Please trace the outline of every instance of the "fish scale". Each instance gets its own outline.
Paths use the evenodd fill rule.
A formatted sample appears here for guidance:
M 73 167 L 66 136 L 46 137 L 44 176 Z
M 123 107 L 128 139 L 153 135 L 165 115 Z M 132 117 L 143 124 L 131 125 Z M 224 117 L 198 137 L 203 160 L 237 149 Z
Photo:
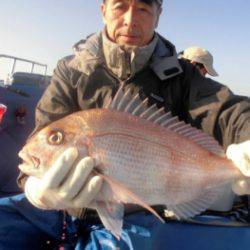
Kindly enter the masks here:
M 108 171 L 103 173 L 123 183 L 137 194 L 137 195 L 150 204 L 157 204 L 162 202 L 175 204 L 181 201 L 185 201 L 192 200 L 200 191 L 206 182 L 209 183 L 208 176 L 204 175 L 204 169 L 200 163 L 202 160 L 194 154 L 193 157 L 184 155 L 180 152 L 175 151 L 165 142 L 165 147 L 160 147 L 155 142 L 158 140 L 147 141 L 142 139 L 138 140 L 139 135 L 136 132 L 137 137 L 131 137 L 131 133 L 126 129 L 122 130 L 122 126 L 118 126 L 115 131 L 114 125 L 110 134 L 102 137 L 98 136 L 94 139 L 93 148 L 93 156 L 99 158 L 100 162 L 105 162 Z M 113 111 L 110 115 L 115 116 L 116 115 Z M 112 118 L 116 120 L 120 120 L 118 117 Z M 149 132 L 144 129 L 144 133 Z M 177 167 L 173 171 L 173 166 Z M 175 176 L 178 176 L 178 180 L 176 180 Z M 174 154 L 175 159 L 171 158 Z M 147 185 L 143 188 L 145 182 Z M 160 168 L 162 172 L 158 172 Z M 185 171 L 189 168 L 189 172 Z M 168 175 L 163 173 L 171 173 Z M 168 192 L 164 192 L 167 188 Z M 102 154 L 97 153 L 102 151 Z M 129 136 L 125 137 L 127 133 Z M 211 174 L 210 177 L 214 178 Z M 124 135 L 118 135 L 119 133 Z M 178 167 L 176 166 L 178 161 Z
M 108 175 L 113 176 L 117 179 L 121 175 L 120 181 L 126 176 L 130 178 L 132 182 L 129 184 L 135 186 L 134 180 L 138 179 L 138 177 L 148 179 L 144 176 L 148 174 L 155 175 L 157 168 L 150 157 L 151 156 L 145 157 L 145 145 L 141 144 L 140 149 L 144 148 L 144 150 L 138 150 L 138 144 L 139 144 L 137 140 L 132 140 L 123 136 L 112 136 L 111 134 L 110 138 L 103 138 L 101 140 L 98 136 L 98 141 L 94 143 L 94 147 L 96 152 L 93 153 L 94 157 L 100 158 L 100 161 L 106 163 L 108 167 L 107 172 Z M 98 154 L 100 146 L 102 149 L 102 155 Z M 151 153 L 155 152 L 152 148 Z M 110 143 L 106 142 L 110 140 Z M 142 185 L 139 182 L 138 185 Z M 160 153 L 156 151 L 156 153 Z M 150 167 L 146 167 L 150 165 Z M 140 168 L 137 167 L 140 166 Z

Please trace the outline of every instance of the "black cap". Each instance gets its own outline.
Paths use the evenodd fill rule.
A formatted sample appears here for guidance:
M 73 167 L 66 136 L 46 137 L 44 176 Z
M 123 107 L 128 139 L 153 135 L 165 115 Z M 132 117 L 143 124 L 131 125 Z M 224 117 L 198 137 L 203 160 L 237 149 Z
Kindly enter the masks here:
M 154 2 L 161 6 L 163 1 L 164 0 L 140 0 L 143 2 L 150 5 L 154 3 Z
M 154 0 L 160 5 L 162 5 L 163 0 Z

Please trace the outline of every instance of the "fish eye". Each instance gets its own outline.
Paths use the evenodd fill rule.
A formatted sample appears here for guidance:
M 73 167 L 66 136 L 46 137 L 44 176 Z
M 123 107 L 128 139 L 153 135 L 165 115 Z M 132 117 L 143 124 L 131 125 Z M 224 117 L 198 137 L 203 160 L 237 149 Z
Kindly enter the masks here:
M 52 131 L 49 136 L 48 139 L 48 143 L 52 145 L 60 145 L 63 141 L 64 137 L 64 133 L 61 131 Z

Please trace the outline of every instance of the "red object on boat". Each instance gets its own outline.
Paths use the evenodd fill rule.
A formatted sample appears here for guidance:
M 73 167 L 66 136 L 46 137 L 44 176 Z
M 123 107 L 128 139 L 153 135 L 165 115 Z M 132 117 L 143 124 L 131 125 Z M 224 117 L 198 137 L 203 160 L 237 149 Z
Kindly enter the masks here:
M 4 114 L 7 110 L 7 107 L 3 104 L 0 103 L 0 124 L 1 124 Z

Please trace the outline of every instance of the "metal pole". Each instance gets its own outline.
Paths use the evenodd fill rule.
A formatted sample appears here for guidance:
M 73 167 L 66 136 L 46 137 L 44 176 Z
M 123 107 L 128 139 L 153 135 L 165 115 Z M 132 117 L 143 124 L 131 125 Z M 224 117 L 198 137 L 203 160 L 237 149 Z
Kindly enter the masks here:
M 47 64 L 45 67 L 45 72 L 44 74 L 46 77 L 47 73 Z
M 16 59 L 14 57 L 14 62 L 12 68 L 11 75 L 14 73 L 16 65 Z
M 32 63 L 31 73 L 33 73 L 34 69 L 34 63 Z
M 33 63 L 37 65 L 45 67 L 47 65 L 45 64 L 44 64 L 30 60 L 22 58 L 20 58 L 16 57 L 3 54 L 0 54 L 0 59 L 2 57 L 7 58 L 19 60 L 24 62 Z

